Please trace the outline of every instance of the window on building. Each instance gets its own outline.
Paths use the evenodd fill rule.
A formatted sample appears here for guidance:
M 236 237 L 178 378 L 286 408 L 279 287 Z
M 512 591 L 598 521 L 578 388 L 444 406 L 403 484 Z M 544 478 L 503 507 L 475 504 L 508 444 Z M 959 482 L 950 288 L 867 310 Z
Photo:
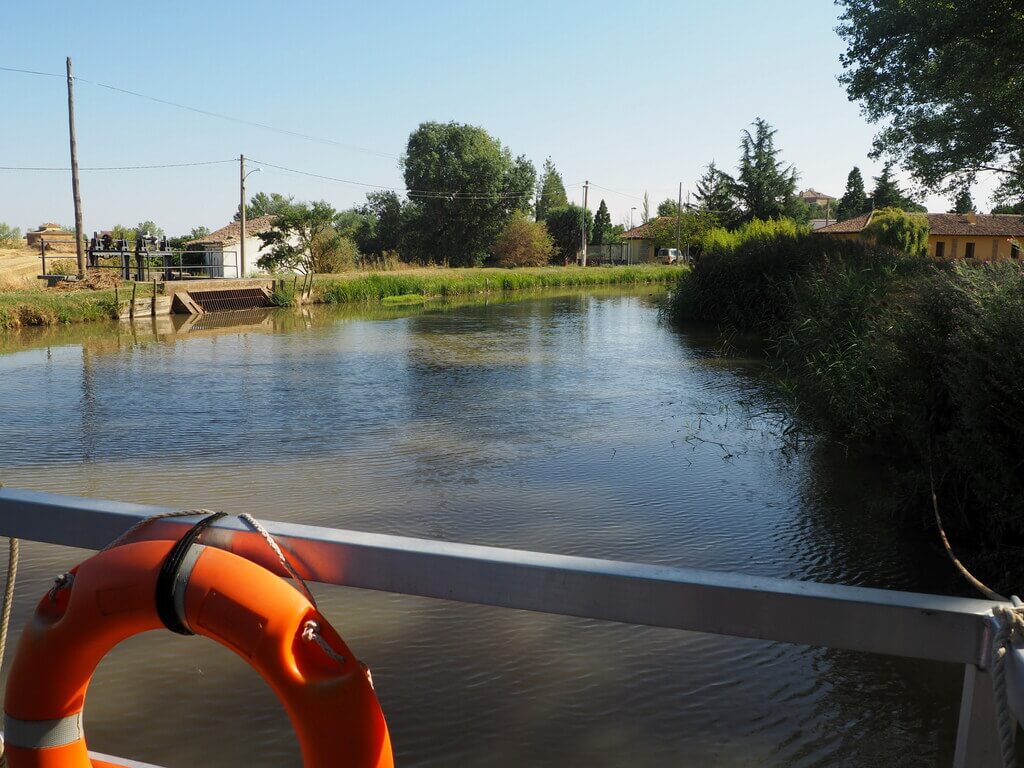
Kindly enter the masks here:
M 975 254 L 975 242 L 967 242 L 965 245 L 965 258 L 974 258 Z
M 1012 259 L 1020 259 L 1020 246 L 1015 243 L 1011 243 L 1011 247 L 1010 254 Z
M 935 257 L 940 259 L 944 258 L 945 254 L 945 243 L 940 241 L 935 243 Z

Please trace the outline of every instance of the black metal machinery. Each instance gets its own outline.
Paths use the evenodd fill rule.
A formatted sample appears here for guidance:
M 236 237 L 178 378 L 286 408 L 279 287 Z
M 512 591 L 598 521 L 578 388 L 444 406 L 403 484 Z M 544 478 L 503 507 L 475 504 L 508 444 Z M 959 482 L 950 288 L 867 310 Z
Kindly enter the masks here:
M 131 280 L 134 267 L 135 279 L 142 282 L 151 279 L 154 268 L 161 272 L 164 280 L 174 279 L 173 254 L 167 237 L 158 238 L 151 234 L 138 232 L 133 244 L 125 238 L 114 238 L 110 232 L 94 233 L 88 244 L 88 268 L 106 268 L 119 269 L 122 279 Z M 101 264 L 100 259 L 108 260 L 117 259 L 116 263 Z M 179 266 L 179 279 L 183 276 Z

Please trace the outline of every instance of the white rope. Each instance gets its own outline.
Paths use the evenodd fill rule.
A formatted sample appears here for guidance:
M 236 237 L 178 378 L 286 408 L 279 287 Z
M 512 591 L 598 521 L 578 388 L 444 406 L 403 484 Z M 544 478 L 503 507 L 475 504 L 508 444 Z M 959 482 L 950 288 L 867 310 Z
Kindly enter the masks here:
M 320 632 L 319 624 L 313 620 L 307 620 L 303 626 L 301 636 L 303 640 L 316 642 L 325 653 L 335 661 L 342 665 L 346 664 L 346 657 L 340 654 L 329 645 Z
M 0 610 L 0 669 L 2 669 L 6 646 L 18 567 L 20 544 L 18 538 L 9 538 L 9 552 L 2 606 Z M 7 764 L 4 741 L 0 738 L 0 768 L 6 768 Z
M 1014 598 L 1014 607 L 999 606 L 994 609 L 994 615 L 999 621 L 999 627 L 993 639 L 993 665 L 992 669 L 994 702 L 1002 759 L 1004 768 L 1013 768 L 1017 767 L 1015 744 L 1016 723 L 1013 718 L 1008 704 L 1005 669 L 1007 657 L 1012 650 L 1012 644 L 1015 639 L 1024 639 L 1024 616 L 1018 599 Z
M 302 591 L 313 607 L 317 608 L 315 599 L 306 582 L 287 558 L 276 541 L 260 522 L 248 513 L 242 513 L 238 517 L 251 526 L 253 530 L 260 534 L 270 548 L 276 555 L 284 568 L 301 587 Z
M 157 520 L 178 517 L 201 516 L 208 516 L 216 513 L 211 510 L 205 509 L 194 509 L 161 513 L 148 517 L 134 524 L 119 536 L 104 547 L 100 552 L 106 551 L 119 545 L 130 537 L 139 530 Z

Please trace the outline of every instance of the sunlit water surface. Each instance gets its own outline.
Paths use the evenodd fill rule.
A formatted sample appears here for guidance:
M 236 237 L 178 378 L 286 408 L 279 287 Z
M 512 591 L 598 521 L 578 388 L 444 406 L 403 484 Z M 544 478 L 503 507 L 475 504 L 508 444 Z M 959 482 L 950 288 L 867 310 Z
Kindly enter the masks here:
M 944 563 L 896 533 L 884 469 L 782 434 L 788 420 L 758 381 L 756 356 L 721 356 L 718 339 L 707 330 L 676 330 L 659 320 L 660 292 L 645 290 L 542 295 L 520 301 L 398 311 L 291 311 L 235 317 L 244 324 L 215 329 L 108 325 L 0 335 L 0 478 L 6 485 L 188 508 L 202 505 L 271 519 L 524 549 L 847 584 L 946 591 Z M 315 588 L 321 607 L 372 671 L 401 766 L 932 766 L 950 759 L 961 671 L 951 666 L 529 613 L 332 587 Z M 90 689 L 85 723 L 91 748 L 169 766 L 299 766 L 296 742 L 282 708 L 252 670 L 211 641 L 151 632 L 123 644 L 104 661 Z M 28 544 L 19 581 L 15 626 L 20 626 L 53 577 L 86 555 L 75 550 Z

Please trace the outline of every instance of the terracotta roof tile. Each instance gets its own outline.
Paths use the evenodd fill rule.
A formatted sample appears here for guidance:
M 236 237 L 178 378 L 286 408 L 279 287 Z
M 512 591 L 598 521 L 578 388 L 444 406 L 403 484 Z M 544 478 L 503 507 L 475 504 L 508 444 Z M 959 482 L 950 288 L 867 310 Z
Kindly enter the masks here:
M 856 217 L 837 222 L 815 230 L 815 234 L 844 234 L 859 233 L 867 224 L 872 214 L 868 213 Z
M 667 217 L 655 217 L 651 219 L 646 223 L 637 226 L 622 233 L 621 239 L 653 239 L 652 225 L 656 222 L 662 219 L 670 219 L 674 220 L 674 217 L 669 216 Z
M 986 236 L 1017 237 L 1024 236 L 1024 216 L 1008 214 L 975 215 L 973 224 L 966 214 L 927 214 L 931 235 L 944 236 L 954 235 L 959 236 L 981 235 Z
M 928 213 L 929 234 L 935 236 L 965 236 L 1024 237 L 1024 216 L 1011 214 L 970 215 L 966 214 Z M 871 214 L 864 215 L 838 222 L 814 231 L 821 234 L 847 234 L 860 232 L 869 222 Z
M 205 237 L 189 241 L 186 245 L 201 244 L 217 244 L 236 243 L 240 241 L 241 226 L 238 220 L 233 222 L 211 233 Z M 269 214 L 247 220 L 246 227 L 246 236 L 253 236 L 267 231 L 272 227 L 275 217 Z

